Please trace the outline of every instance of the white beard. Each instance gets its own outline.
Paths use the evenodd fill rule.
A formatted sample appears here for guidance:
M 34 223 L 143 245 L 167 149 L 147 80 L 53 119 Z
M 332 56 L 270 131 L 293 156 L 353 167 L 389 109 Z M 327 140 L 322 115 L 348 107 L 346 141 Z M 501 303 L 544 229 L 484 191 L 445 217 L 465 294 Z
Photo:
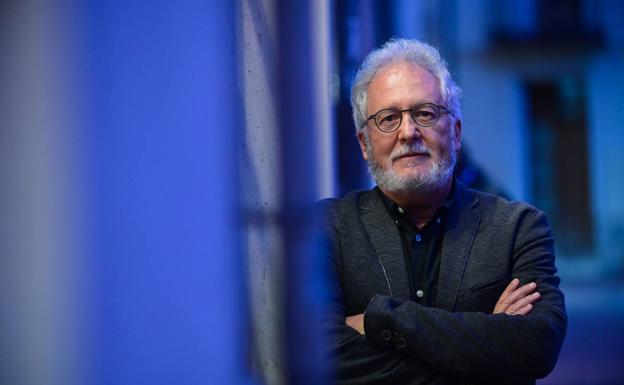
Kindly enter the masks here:
M 403 193 L 424 192 L 434 190 L 448 183 L 452 175 L 456 161 L 455 132 L 451 129 L 450 141 L 447 153 L 441 155 L 441 158 L 436 160 L 430 169 L 423 173 L 404 175 L 398 175 L 392 166 L 392 160 L 402 155 L 412 152 L 425 152 L 431 156 L 432 150 L 422 142 L 415 142 L 410 145 L 406 144 L 394 150 L 388 158 L 379 163 L 373 156 L 373 148 L 367 131 L 364 133 L 369 170 L 375 180 L 382 191 L 387 191 L 397 193 Z

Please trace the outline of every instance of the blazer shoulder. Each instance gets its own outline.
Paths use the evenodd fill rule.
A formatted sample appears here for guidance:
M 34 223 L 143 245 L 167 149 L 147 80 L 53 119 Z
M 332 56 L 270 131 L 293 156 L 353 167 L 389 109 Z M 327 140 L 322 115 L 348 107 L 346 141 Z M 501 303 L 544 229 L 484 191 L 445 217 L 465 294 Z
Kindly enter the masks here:
M 506 220 L 504 219 L 515 221 L 524 217 L 545 217 L 543 211 L 528 203 L 523 201 L 509 200 L 499 196 L 476 190 L 469 189 L 470 193 L 474 194 L 475 201 L 478 202 L 477 206 L 482 215 L 487 216 L 491 216 L 499 220 Z
M 328 198 L 320 200 L 317 204 L 331 222 L 342 220 L 346 218 L 357 216 L 362 204 L 366 204 L 365 202 L 374 197 L 375 191 L 373 190 L 356 190 L 348 193 L 342 197 L 338 198 Z

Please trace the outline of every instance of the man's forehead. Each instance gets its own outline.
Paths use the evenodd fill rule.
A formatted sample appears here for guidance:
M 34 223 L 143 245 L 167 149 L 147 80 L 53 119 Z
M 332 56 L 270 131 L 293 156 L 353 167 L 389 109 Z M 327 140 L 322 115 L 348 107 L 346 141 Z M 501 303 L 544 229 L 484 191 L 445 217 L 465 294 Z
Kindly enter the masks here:
M 389 62 L 378 69 L 372 78 L 370 83 L 376 82 L 381 78 L 392 76 L 396 76 L 400 74 L 412 74 L 415 76 L 430 76 L 437 80 L 437 78 L 428 70 L 422 66 L 415 63 L 404 60 L 399 60 L 397 61 Z
M 430 71 L 419 65 L 404 60 L 401 61 L 389 63 L 378 70 L 371 80 L 368 86 L 368 108 L 371 103 L 376 104 L 382 101 L 384 105 L 394 99 L 404 99 L 406 95 L 410 95 L 410 103 L 424 103 L 429 102 L 440 103 L 442 100 L 439 81 Z

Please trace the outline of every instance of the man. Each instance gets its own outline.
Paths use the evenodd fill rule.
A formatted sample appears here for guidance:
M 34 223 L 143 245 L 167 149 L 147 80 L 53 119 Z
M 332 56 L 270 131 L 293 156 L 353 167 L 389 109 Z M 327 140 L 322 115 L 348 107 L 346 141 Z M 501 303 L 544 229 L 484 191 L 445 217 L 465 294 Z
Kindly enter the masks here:
M 374 190 L 352 192 L 343 198 L 324 201 L 329 220 L 327 241 L 332 308 L 329 324 L 333 339 L 332 354 L 336 359 L 338 381 L 347 384 L 531 384 L 551 371 L 557 359 L 567 325 L 564 301 L 554 263 L 553 240 L 544 214 L 531 206 L 468 189 L 452 177 L 462 131 L 459 91 L 436 49 L 418 41 L 394 40 L 368 55 L 355 77 L 352 92 L 353 116 L 362 153 L 377 184 Z

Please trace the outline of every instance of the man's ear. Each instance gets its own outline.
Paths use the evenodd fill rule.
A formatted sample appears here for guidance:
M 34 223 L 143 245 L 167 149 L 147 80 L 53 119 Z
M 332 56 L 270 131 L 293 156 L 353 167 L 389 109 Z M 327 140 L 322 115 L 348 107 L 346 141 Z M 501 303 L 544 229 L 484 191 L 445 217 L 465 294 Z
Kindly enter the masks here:
M 455 136 L 454 134 L 455 142 L 454 144 L 457 151 L 461 148 L 461 141 L 462 125 L 462 121 L 459 119 L 455 119 L 455 122 L 452 128 L 454 130 Z
M 357 133 L 357 135 L 358 141 L 360 145 L 360 147 L 364 160 L 368 160 L 368 155 L 366 146 L 365 135 L 363 131 L 361 131 Z

